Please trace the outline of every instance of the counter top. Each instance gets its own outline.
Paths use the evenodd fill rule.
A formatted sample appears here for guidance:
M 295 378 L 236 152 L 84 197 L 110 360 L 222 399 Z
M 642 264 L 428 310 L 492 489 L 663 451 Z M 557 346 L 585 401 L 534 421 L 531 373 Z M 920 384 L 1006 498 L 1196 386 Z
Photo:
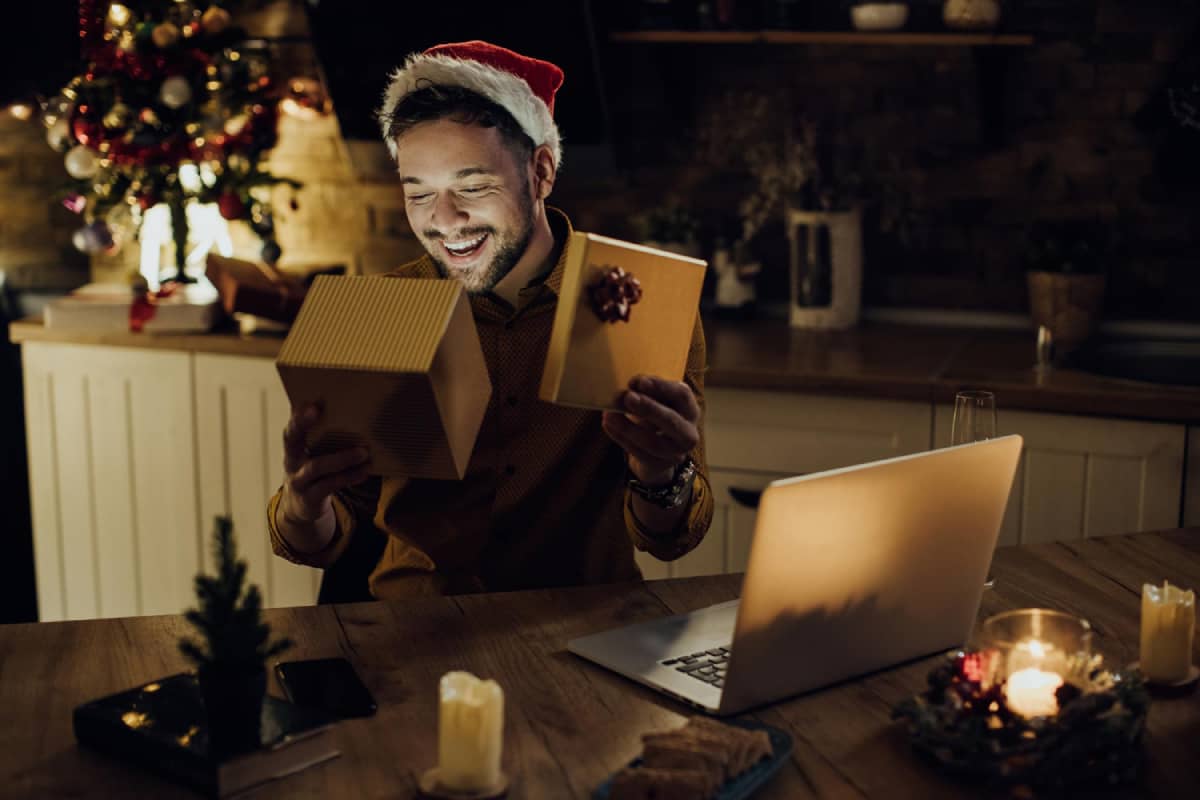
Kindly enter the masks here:
M 868 323 L 847 331 L 830 332 L 791 328 L 781 321 L 734 322 L 707 320 L 705 324 L 709 355 L 708 387 L 810 392 L 930 402 L 951 403 L 955 392 L 964 388 L 993 390 L 1003 408 L 1198 424 L 1200 420 L 1200 389 L 1127 381 L 1061 368 L 1041 373 L 1033 369 L 1034 346 L 1032 333 Z M 283 342 L 281 334 L 241 335 L 234 331 L 195 335 L 66 332 L 47 330 L 38 319 L 11 323 L 9 335 L 13 342 L 40 341 L 125 347 L 138 347 L 274 358 Z

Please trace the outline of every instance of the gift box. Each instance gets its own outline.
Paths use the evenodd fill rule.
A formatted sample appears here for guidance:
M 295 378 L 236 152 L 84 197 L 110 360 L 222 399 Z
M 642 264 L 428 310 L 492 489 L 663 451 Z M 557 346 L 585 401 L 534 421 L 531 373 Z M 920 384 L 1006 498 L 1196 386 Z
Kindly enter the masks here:
M 168 284 L 160 290 L 148 291 L 121 284 L 92 283 L 81 287 L 63 297 L 51 301 L 44 307 L 43 320 L 47 329 L 85 332 L 112 332 L 125 331 L 161 334 L 203 333 L 211 330 L 220 315 L 218 297 L 212 286 L 205 284 Z
M 318 456 L 358 444 L 370 452 L 369 473 L 458 480 L 464 475 L 491 393 L 491 384 L 466 292 L 457 281 L 375 277 L 317 276 L 276 359 L 276 366 L 294 409 L 316 402 L 324 411 L 308 435 L 308 452 Z
M 593 234 L 578 232 L 572 234 L 539 394 L 540 398 L 556 404 L 596 409 L 618 409 L 618 399 L 634 375 L 645 374 L 681 381 L 686 367 L 706 266 L 705 261 Z
M 288 323 L 294 320 L 304 300 L 306 288 L 301 280 L 264 263 L 247 261 L 209 254 L 206 260 L 206 275 L 215 287 L 220 296 L 223 308 L 228 314 L 245 313 L 284 323 Z

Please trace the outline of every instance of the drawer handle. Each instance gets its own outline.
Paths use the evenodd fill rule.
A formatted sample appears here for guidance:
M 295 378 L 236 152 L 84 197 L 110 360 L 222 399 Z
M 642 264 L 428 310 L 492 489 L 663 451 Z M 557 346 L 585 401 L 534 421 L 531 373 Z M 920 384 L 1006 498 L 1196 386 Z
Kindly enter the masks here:
M 731 487 L 728 490 L 730 495 L 734 502 L 744 507 L 752 509 L 757 509 L 759 505 L 762 494 L 762 490 L 753 490 Z

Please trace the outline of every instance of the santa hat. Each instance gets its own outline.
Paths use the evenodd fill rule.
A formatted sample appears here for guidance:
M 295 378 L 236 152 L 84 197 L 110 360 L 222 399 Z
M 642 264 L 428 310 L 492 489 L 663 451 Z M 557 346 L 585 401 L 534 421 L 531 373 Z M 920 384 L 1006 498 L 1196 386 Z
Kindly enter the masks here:
M 437 45 L 423 52 L 413 54 L 390 77 L 380 112 L 383 134 L 392 157 L 396 156 L 396 143 L 387 135 L 391 117 L 399 103 L 410 93 L 430 85 L 455 86 L 476 92 L 507 110 L 536 146 L 546 145 L 551 149 L 556 167 L 562 165 L 561 136 L 553 118 L 555 95 L 562 84 L 564 75 L 561 69 L 552 63 L 522 55 L 502 47 L 481 41 Z

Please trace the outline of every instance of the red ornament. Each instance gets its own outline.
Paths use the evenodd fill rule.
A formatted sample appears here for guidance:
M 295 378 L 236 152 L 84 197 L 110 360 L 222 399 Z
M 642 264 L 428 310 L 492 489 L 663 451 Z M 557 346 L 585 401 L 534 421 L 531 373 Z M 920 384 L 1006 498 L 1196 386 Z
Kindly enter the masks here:
M 231 221 L 245 218 L 247 208 L 241 197 L 236 192 L 228 191 L 221 194 L 217 201 L 218 209 L 222 217 Z

